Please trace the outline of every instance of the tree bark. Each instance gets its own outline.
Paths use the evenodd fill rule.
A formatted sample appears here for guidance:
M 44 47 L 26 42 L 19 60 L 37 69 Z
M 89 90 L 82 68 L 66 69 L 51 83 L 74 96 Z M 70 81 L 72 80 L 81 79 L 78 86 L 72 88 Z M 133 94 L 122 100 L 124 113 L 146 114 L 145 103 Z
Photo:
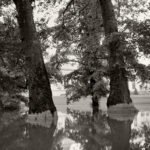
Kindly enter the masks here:
M 33 13 L 32 9 L 31 2 L 30 0 L 14 0 L 18 14 L 17 18 L 20 30 L 20 32 L 23 48 L 23 52 L 25 56 L 26 68 L 28 75 L 27 79 L 29 83 L 28 82 L 29 90 L 29 113 L 38 113 L 46 110 L 50 110 L 52 114 L 56 111 L 56 108 L 53 101 L 52 96 L 52 92 L 50 86 L 49 80 L 46 69 L 44 63 L 40 41 L 37 34 L 35 24 L 33 18 Z
M 132 103 L 132 101 L 130 97 L 130 94 L 128 86 L 127 70 L 126 72 L 124 57 L 122 52 L 123 52 L 120 33 L 118 33 L 117 20 L 116 20 L 112 2 L 110 1 L 112 0 L 99 0 L 101 7 L 103 22 L 105 34 L 108 44 L 107 42 L 109 53 L 109 57 L 108 64 L 109 62 L 110 80 L 110 94 L 107 101 L 107 107 L 121 103 L 128 103 L 126 104 Z

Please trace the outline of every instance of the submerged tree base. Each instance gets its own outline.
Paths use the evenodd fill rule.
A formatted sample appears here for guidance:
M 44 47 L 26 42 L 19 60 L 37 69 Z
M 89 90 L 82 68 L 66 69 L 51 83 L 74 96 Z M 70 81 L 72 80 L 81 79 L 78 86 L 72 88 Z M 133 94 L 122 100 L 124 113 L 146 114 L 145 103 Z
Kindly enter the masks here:
M 125 120 L 133 120 L 133 119 L 137 113 L 138 111 L 136 107 L 132 104 L 119 104 L 111 106 L 110 106 L 107 111 L 108 112 L 108 116 L 113 119 L 122 121 Z
M 108 107 L 119 104 L 124 103 L 124 104 L 128 104 L 132 103 L 132 99 L 130 97 L 130 92 L 128 86 L 127 71 L 126 72 L 125 68 L 122 68 L 118 65 L 117 64 L 114 68 L 113 66 L 111 71 L 110 78 L 110 93 L 107 101 L 107 105 Z
M 50 128 L 51 126 L 51 124 L 57 125 L 58 117 L 57 112 L 54 112 L 53 116 L 50 112 L 51 111 L 45 111 L 41 113 L 29 114 L 27 115 L 26 122 L 32 125 L 38 125 L 43 127 Z

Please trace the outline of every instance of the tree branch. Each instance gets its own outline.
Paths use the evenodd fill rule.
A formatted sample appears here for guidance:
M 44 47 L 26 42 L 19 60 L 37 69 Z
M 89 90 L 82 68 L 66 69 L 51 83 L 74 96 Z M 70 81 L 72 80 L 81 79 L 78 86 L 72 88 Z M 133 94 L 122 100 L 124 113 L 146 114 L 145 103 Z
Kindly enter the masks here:
M 63 12 L 63 17 L 65 13 L 72 4 L 73 2 L 74 4 L 74 0 L 70 0 L 67 5 Z
M 62 26 L 64 26 L 64 15 L 65 13 L 72 4 L 73 3 L 74 5 L 74 0 L 70 0 L 67 5 L 62 14 L 63 18 L 62 22 Z

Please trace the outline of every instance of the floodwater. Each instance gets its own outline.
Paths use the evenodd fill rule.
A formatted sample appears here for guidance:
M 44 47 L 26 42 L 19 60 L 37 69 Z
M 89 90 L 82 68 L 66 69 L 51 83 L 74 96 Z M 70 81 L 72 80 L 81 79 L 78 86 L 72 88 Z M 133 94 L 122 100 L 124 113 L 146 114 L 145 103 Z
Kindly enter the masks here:
M 52 121 L 50 114 L 47 112 L 40 115 L 33 115 L 27 118 L 18 118 L 18 112 L 8 113 L 8 112 L 0 115 L 0 150 L 150 150 L 150 97 L 146 96 L 142 97 L 138 96 L 139 97 L 133 97 L 133 101 L 135 105 L 139 110 L 138 114 L 133 115 L 129 115 L 129 117 L 121 118 L 120 117 L 112 118 L 107 114 L 105 103 L 107 103 L 105 99 L 101 101 L 101 104 L 99 110 L 96 109 L 94 112 L 90 106 L 90 99 L 75 103 L 69 106 L 66 106 L 63 98 L 58 96 L 55 100 L 56 105 L 58 109 L 58 120 Z

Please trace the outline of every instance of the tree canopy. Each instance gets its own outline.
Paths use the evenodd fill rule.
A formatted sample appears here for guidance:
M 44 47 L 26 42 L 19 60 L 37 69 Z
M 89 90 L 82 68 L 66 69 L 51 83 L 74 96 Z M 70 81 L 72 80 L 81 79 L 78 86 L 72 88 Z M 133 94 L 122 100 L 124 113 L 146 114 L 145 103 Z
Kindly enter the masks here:
M 110 71 L 108 65 L 109 51 L 107 47 L 111 37 L 108 39 L 104 39 L 104 25 L 99 1 L 95 0 L 92 1 L 88 0 L 75 1 L 77 0 L 64 1 L 58 0 L 49 1 L 49 0 L 44 1 L 32 1 L 32 5 L 34 14 L 34 19 L 39 38 L 42 44 L 41 47 L 45 55 L 46 53 L 46 49 L 49 48 L 56 50 L 55 55 L 51 56 L 50 60 L 46 64 L 47 69 L 51 81 L 63 83 L 66 89 L 66 93 L 68 98 L 68 103 L 71 100 L 79 100 L 81 96 L 86 96 L 90 95 L 99 97 L 106 96 L 109 92 L 109 79 Z M 117 1 L 115 0 L 113 3 L 119 31 L 115 38 L 121 37 L 121 43 L 123 51 L 121 53 L 125 59 L 127 75 L 130 80 L 134 80 L 140 78 L 142 82 L 149 82 L 150 67 L 149 65 L 145 65 L 139 62 L 140 57 L 143 56 L 149 58 L 150 54 L 149 47 L 149 19 L 146 17 L 149 12 L 149 1 L 144 0 L 140 1 L 125 1 L 121 0 Z M 24 68 L 25 58 L 20 44 L 19 31 L 17 23 L 16 12 L 12 3 L 10 0 L 1 0 L 0 5 L 1 9 L 0 14 L 1 21 L 0 22 L 0 42 L 1 48 L 0 69 L 2 81 L 1 88 L 5 91 L 11 91 L 9 84 L 10 82 L 14 90 L 21 90 L 26 89 L 27 79 L 26 80 L 27 74 Z M 72 63 L 78 65 L 77 69 L 67 75 L 63 75 L 61 68 L 61 66 L 68 63 Z M 52 10 L 55 10 L 59 11 L 57 20 L 54 26 L 50 26 L 51 16 Z M 4 85 L 4 81 L 6 81 Z
M 109 72 L 108 67 L 108 52 L 107 45 L 111 38 L 104 41 L 104 35 L 103 22 L 101 16 L 101 10 L 98 1 L 85 1 L 83 0 L 79 2 L 77 1 L 71 1 L 59 11 L 58 25 L 47 30 L 53 37 L 53 42 L 57 43 L 57 48 L 55 57 L 56 63 L 59 67 L 63 64 L 74 61 L 79 65 L 78 69 L 65 76 L 65 85 L 67 92 L 68 100 L 74 99 L 78 99 L 82 96 L 86 96 L 91 94 L 92 89 L 89 81 L 93 76 L 100 83 L 95 84 L 96 88 L 93 88 L 98 91 L 98 97 L 105 96 L 107 93 L 109 88 L 108 85 Z M 149 66 L 140 63 L 139 60 L 142 53 L 145 57 L 149 57 L 148 53 L 145 53 L 146 49 L 142 47 L 146 45 L 142 42 L 146 41 L 146 38 L 144 38 L 142 30 L 145 30 L 143 25 L 147 22 L 146 19 L 141 20 L 137 18 L 140 13 L 142 19 L 142 14 L 147 14 L 149 10 L 147 1 L 142 0 L 142 3 L 133 1 L 134 2 L 116 1 L 114 3 L 115 13 L 117 20 L 119 32 L 117 36 L 121 36 L 122 47 L 123 51 L 121 52 L 125 59 L 127 70 L 127 75 L 130 80 L 134 80 L 140 78 L 142 82 L 149 81 Z M 72 54 L 75 58 L 74 60 L 70 59 Z M 149 27 L 145 27 L 147 31 Z M 144 40 L 142 41 L 142 35 Z

